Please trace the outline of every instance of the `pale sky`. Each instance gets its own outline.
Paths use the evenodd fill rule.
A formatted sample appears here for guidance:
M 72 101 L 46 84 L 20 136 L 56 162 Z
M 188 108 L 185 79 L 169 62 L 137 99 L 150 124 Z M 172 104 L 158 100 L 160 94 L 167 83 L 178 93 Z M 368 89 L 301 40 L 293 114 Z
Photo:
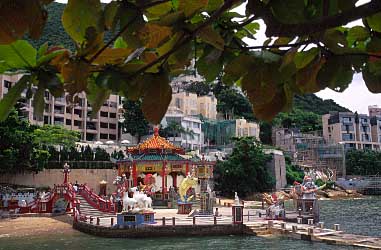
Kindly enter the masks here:
M 355 74 L 352 82 L 349 86 L 344 92 L 340 93 L 334 91 L 327 88 L 315 94 L 324 99 L 331 99 L 340 105 L 345 107 L 349 109 L 354 112 L 363 113 L 368 114 L 368 105 L 377 105 L 381 106 L 381 94 L 374 94 L 368 91 L 362 78 L 362 74 Z M 264 34 L 265 29 L 265 25 L 261 21 L 260 23 L 262 28 L 261 29 L 256 36 L 258 40 L 252 40 L 247 42 L 252 46 L 261 45 L 266 38 Z M 244 15 L 245 7 L 246 6 L 242 5 L 234 10 Z M 361 21 L 355 21 L 347 26 L 362 25 Z M 361 0 L 356 3 L 357 7 L 358 6 L 370 1 L 368 0 Z M 57 2 L 66 3 L 68 0 L 56 0 Z M 110 0 L 100 0 L 103 2 L 110 2 Z

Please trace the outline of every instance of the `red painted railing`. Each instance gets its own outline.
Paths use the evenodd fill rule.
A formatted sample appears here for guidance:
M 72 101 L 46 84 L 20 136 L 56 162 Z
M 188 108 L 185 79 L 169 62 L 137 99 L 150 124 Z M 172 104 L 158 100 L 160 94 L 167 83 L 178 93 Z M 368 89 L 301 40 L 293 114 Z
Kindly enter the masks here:
M 115 204 L 110 201 L 111 200 L 106 200 L 101 197 L 95 193 L 85 184 L 81 185 L 80 184 L 78 190 L 82 197 L 93 207 L 103 212 L 114 213 L 115 213 Z

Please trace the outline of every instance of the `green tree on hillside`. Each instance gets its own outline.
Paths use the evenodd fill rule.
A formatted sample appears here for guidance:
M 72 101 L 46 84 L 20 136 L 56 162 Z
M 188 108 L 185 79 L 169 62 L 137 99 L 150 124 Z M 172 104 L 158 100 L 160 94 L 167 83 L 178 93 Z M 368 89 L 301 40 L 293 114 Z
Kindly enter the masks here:
M 37 127 L 34 131 L 34 143 L 41 145 L 48 146 L 57 146 L 66 147 L 68 148 L 75 147 L 75 142 L 79 141 L 80 137 L 80 133 L 76 131 L 69 130 L 61 126 L 51 125 L 45 125 L 41 127 Z
M 4 122 L 0 122 L 0 172 L 36 171 L 41 170 L 45 165 L 50 155 L 48 151 L 44 147 L 39 145 L 34 142 L 35 137 L 34 132 L 37 126 L 30 125 L 28 121 L 19 117 L 19 111 L 13 110 Z
M 141 105 L 142 103 L 140 100 L 136 101 L 130 101 L 128 100 L 123 103 L 124 115 L 123 113 L 124 120 L 122 124 L 122 128 L 124 133 L 129 133 L 133 136 L 136 136 L 138 139 L 138 144 L 141 140 L 141 137 L 148 134 L 149 130 L 149 124 L 147 120 L 145 118 L 141 109 Z
M 274 180 L 267 168 L 266 164 L 271 158 L 271 156 L 265 154 L 261 143 L 252 137 L 235 138 L 234 140 L 235 144 L 231 155 L 226 160 L 218 162 L 215 168 L 215 189 L 220 191 L 225 195 L 230 195 L 230 196 L 236 192 L 241 196 L 246 196 L 256 192 L 261 192 L 271 190 L 274 184 Z

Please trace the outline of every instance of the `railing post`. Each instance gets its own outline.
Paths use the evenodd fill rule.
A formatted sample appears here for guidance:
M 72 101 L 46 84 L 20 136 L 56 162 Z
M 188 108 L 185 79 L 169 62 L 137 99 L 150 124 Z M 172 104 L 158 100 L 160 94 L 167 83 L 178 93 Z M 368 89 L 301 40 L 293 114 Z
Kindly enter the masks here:
M 165 217 L 162 217 L 162 225 L 165 226 L 166 224 Z
M 96 225 L 99 225 L 100 223 L 100 219 L 101 218 L 97 217 Z
M 93 218 L 94 217 L 90 216 L 90 224 L 94 223 L 93 222 Z
M 111 226 L 115 225 L 114 224 L 114 218 L 112 216 L 111 221 Z
M 193 217 L 193 225 L 196 225 L 196 217 Z
M 175 226 L 175 217 L 172 217 L 172 225 Z
M 218 217 L 214 216 L 214 225 L 217 225 L 217 218 Z

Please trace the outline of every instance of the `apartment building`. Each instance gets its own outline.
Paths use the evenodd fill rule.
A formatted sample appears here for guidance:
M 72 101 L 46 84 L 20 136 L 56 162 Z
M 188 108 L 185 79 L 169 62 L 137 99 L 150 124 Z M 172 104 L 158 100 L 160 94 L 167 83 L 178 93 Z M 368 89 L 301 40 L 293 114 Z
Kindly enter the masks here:
M 348 112 L 329 112 L 331 113 L 322 116 L 323 130 L 323 136 L 327 143 L 336 143 L 343 144 L 346 149 L 367 149 L 380 150 L 380 144 L 378 137 L 379 132 L 377 127 L 378 121 L 377 117 L 371 119 L 371 117 L 367 115 Z M 373 120 L 373 123 L 370 121 Z
M 381 107 L 379 107 L 376 105 L 370 105 L 369 107 L 368 105 L 368 109 L 369 115 L 370 117 L 381 116 Z
M 231 120 L 223 120 L 219 121 L 217 120 L 205 120 L 202 125 L 202 130 L 204 134 L 205 145 L 211 146 L 216 145 L 220 146 L 221 144 L 226 146 L 232 144 L 232 138 L 236 137 L 240 138 L 241 137 L 245 137 L 247 136 L 254 137 L 259 140 L 260 128 L 258 123 L 253 122 L 249 122 L 242 118 L 241 119 Z
M 32 104 L 32 99 L 26 99 L 26 91 L 24 91 L 20 100 L 23 105 L 23 116 L 29 120 L 33 124 L 42 125 L 47 124 L 64 126 L 65 128 L 80 132 L 82 141 L 116 141 L 119 139 L 118 116 L 118 107 L 120 103 L 120 98 L 116 95 L 110 95 L 109 99 L 102 105 L 96 116 L 92 120 L 90 117 L 92 113 L 92 108 L 87 99 L 84 93 L 79 94 L 79 102 L 74 107 L 70 107 L 66 101 L 66 94 L 60 97 L 56 98 L 47 91 L 45 93 L 45 105 L 42 119 L 38 119 L 34 114 Z M 2 98 L 9 90 L 23 75 L 0 75 L 0 98 Z
M 217 115 L 217 99 L 213 95 L 201 96 L 197 96 L 197 94 L 186 92 L 180 92 L 172 95 L 172 100 L 169 106 L 176 108 L 182 111 L 184 115 L 189 116 L 201 115 L 206 118 L 211 119 L 216 119 Z
M 171 142 L 178 146 L 193 150 L 200 150 L 203 145 L 203 134 L 201 128 L 202 122 L 198 116 L 185 115 L 182 110 L 175 107 L 169 107 L 167 112 L 161 122 L 162 127 L 167 127 L 171 123 L 176 123 L 181 125 L 185 131 L 180 133 L 176 136 L 167 138 Z

